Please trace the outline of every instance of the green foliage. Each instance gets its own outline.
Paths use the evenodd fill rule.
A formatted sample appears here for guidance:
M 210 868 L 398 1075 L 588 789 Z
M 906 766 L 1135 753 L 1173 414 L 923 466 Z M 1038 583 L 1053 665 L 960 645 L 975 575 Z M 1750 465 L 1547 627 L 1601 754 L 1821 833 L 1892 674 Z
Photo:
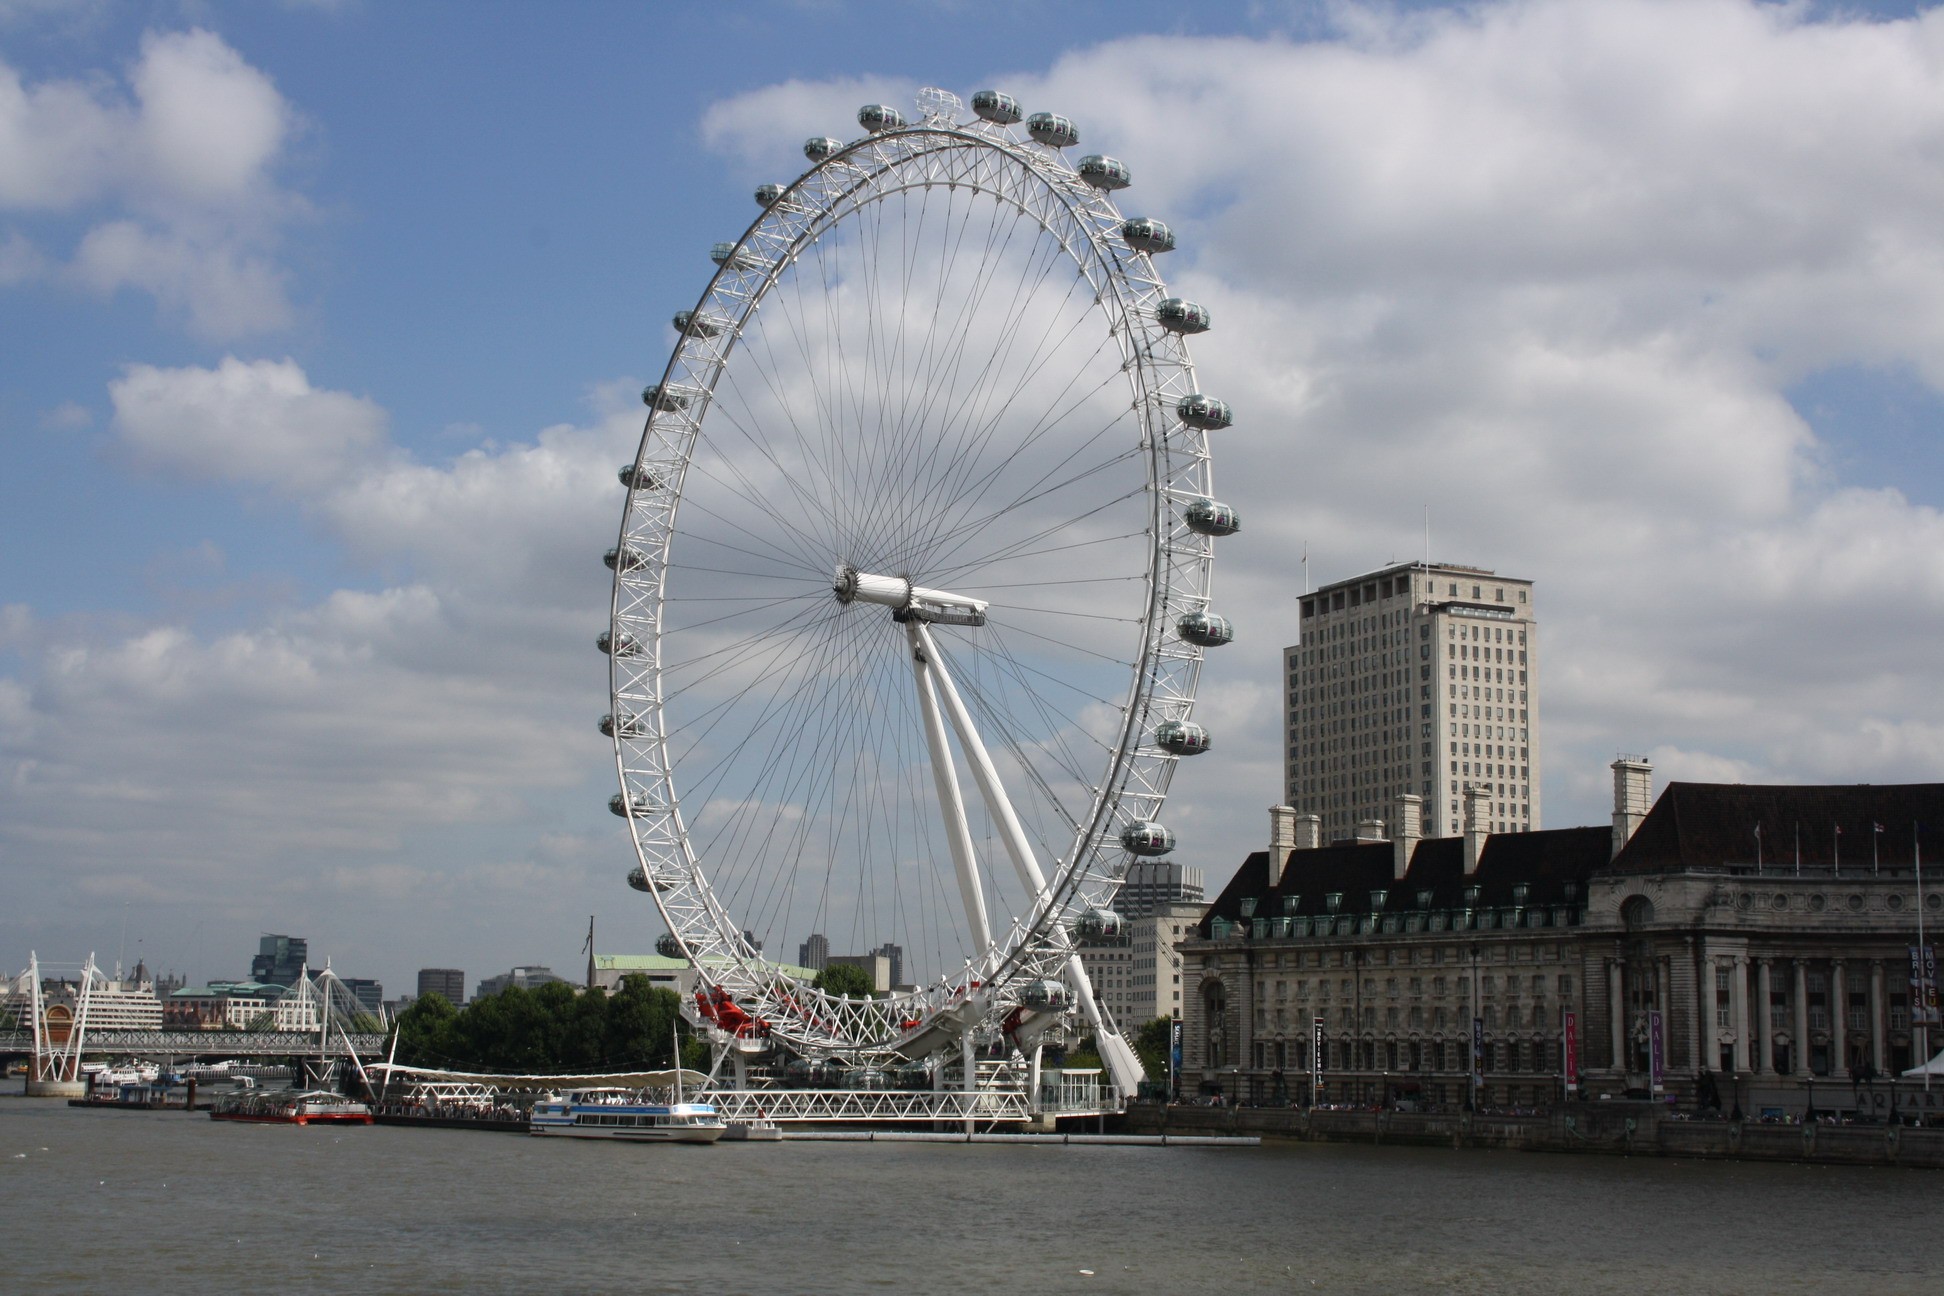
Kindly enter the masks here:
M 439 995 L 419 998 L 397 1018 L 399 1061 L 450 1069 L 544 1074 L 659 1069 L 670 1065 L 681 1000 L 673 991 L 652 986 L 644 976 L 630 975 L 611 996 L 599 990 L 579 994 L 567 982 L 550 983 L 530 991 L 515 986 L 456 1010 Z M 706 1070 L 708 1047 L 699 1041 L 689 1041 L 701 1051 Z
M 1160 1017 L 1146 1023 L 1135 1033 L 1130 1042 L 1149 1080 L 1165 1082 L 1168 1076 L 1172 1018 Z
M 818 973 L 813 982 L 814 986 L 829 993 L 857 998 L 868 998 L 873 996 L 873 986 L 870 976 L 861 968 L 847 964 L 831 964 Z

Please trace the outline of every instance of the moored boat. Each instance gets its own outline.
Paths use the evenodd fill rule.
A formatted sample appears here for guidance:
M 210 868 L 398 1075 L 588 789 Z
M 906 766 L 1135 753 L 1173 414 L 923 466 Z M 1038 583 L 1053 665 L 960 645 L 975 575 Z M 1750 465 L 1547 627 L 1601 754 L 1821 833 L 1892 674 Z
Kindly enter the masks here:
M 305 1125 L 312 1124 L 373 1124 L 374 1118 L 369 1104 L 326 1090 L 285 1090 L 271 1091 L 249 1090 L 229 1095 L 215 1104 L 210 1113 L 212 1120 Z
M 594 1088 L 547 1095 L 532 1107 L 529 1132 L 536 1136 L 595 1138 L 645 1142 L 713 1143 L 722 1137 L 727 1127 L 712 1104 L 677 1101 L 657 1102 L 653 1091 L 618 1088 Z

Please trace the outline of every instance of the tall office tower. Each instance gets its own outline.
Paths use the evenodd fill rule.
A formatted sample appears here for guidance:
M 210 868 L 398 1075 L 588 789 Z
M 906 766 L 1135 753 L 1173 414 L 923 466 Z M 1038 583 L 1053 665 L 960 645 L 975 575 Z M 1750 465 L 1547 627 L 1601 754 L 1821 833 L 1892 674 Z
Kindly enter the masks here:
M 1454 836 L 1464 831 L 1464 791 L 1475 784 L 1485 790 L 1486 831 L 1531 831 L 1541 827 L 1537 640 L 1530 581 L 1505 578 L 1475 567 L 1404 563 L 1326 586 L 1301 598 L 1299 644 L 1285 649 L 1285 792 L 1288 805 L 1319 816 L 1323 842 L 1354 838 L 1361 822 L 1393 817 L 1400 797 L 1418 797 L 1424 836 Z
M 1183 865 L 1169 861 L 1141 860 L 1129 865 L 1111 906 L 1127 920 L 1143 918 L 1170 904 L 1204 902 L 1203 872 L 1200 867 Z
M 435 993 L 454 1006 L 464 1004 L 464 973 L 462 969 L 440 968 L 425 968 L 418 971 L 417 992 L 419 999 Z
M 827 966 L 830 955 L 830 948 L 828 938 L 820 933 L 813 933 L 799 945 L 799 966 L 815 971 L 822 971 Z
M 289 987 L 294 986 L 307 962 L 307 939 L 279 934 L 267 934 L 260 937 L 259 952 L 251 961 L 251 979 L 260 983 Z
M 882 955 L 889 960 L 889 973 L 892 986 L 904 985 L 904 963 L 902 946 L 888 942 L 870 952 L 875 955 Z

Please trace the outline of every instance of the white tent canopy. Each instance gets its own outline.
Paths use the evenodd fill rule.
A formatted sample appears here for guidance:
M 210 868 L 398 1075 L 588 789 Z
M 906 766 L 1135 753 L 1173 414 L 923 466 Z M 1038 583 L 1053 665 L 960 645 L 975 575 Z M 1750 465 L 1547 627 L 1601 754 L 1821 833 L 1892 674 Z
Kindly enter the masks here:
M 1925 1076 L 1944 1077 L 1944 1051 L 1940 1051 L 1937 1056 L 1933 1058 L 1926 1064 L 1907 1070 L 1901 1074 L 1907 1078 L 1920 1078 Z

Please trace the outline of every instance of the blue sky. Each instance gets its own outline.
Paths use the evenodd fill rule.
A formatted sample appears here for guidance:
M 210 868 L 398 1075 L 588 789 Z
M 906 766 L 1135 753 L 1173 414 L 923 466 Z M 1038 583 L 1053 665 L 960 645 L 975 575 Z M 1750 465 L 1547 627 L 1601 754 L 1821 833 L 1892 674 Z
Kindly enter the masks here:
M 601 661 L 583 647 L 605 614 L 599 554 L 620 507 L 609 474 L 672 340 L 666 319 L 706 282 L 706 248 L 753 218 L 752 186 L 789 175 L 807 134 L 851 135 L 858 102 L 998 84 L 1070 114 L 1136 171 L 1128 201 L 1184 231 L 1168 273 L 1230 320 L 1196 348 L 1204 376 L 1244 414 L 1217 467 L 1251 524 L 1220 575 L 1243 640 L 1210 671 L 1204 702 L 1224 742 L 1177 785 L 1183 856 L 1220 879 L 1260 836 L 1279 783 L 1275 650 L 1293 639 L 1293 555 L 1306 546 L 1318 581 L 1414 553 L 1429 503 L 1440 557 L 1536 577 L 1546 634 L 1546 824 L 1603 821 L 1605 764 L 1617 750 L 1652 752 L 1660 777 L 1857 782 L 1937 779 L 1944 741 L 1933 648 L 1944 621 L 1944 235 L 1944 19 L 1922 4 L 1776 6 L 1717 0 L 1446 5 L 1105 5 L 878 5 L 40 4 L 0 3 L 0 428 L 10 455 L 0 511 L 0 967 L 115 947 L 200 977 L 239 972 L 259 930 L 290 931 L 397 990 L 419 965 L 571 964 L 586 913 L 602 913 L 610 948 L 647 948 L 657 927 L 626 890 L 600 738 Z

